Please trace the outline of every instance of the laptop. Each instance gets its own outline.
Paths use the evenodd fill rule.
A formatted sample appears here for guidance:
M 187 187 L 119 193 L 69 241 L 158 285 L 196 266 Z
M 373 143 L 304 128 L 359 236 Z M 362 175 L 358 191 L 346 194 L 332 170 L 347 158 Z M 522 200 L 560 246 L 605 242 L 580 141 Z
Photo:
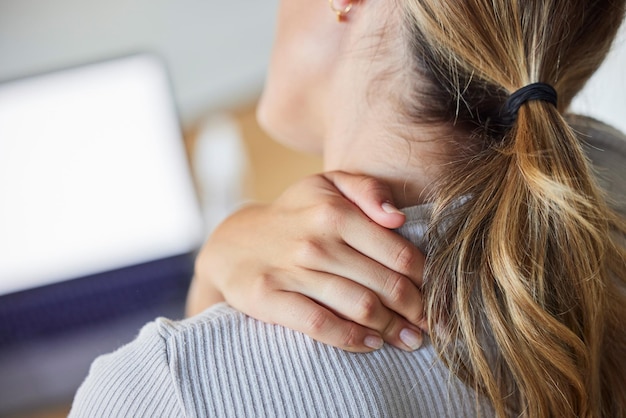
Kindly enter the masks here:
M 21 355 L 43 347 L 62 347 L 67 340 L 93 349 L 84 356 L 71 387 L 83 378 L 94 354 L 110 349 L 135 333 L 141 322 L 154 316 L 171 314 L 173 305 L 177 315 L 182 315 L 185 294 L 193 272 L 194 255 L 203 240 L 203 223 L 165 67 L 156 56 L 140 54 L 7 82 L 0 84 L 0 366 L 5 377 L 0 379 L 0 415 L 10 409 L 19 393 L 8 393 L 22 374 L 6 369 Z M 105 339 L 112 341 L 108 346 L 94 343 L 96 329 L 110 330 L 132 322 L 132 330 L 126 330 L 117 336 L 109 333 Z M 33 362 L 31 374 L 57 360 L 48 357 L 38 366 L 39 357 L 34 354 L 26 361 Z M 78 343 L 75 336 L 90 334 L 89 342 Z M 65 358 L 64 370 L 72 370 L 72 360 Z

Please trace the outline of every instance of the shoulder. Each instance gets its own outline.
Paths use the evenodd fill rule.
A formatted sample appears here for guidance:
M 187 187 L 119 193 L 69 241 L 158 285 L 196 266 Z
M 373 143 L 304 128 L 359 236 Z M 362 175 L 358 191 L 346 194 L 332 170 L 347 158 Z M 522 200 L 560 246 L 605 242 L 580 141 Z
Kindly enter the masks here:
M 88 376 L 77 391 L 69 417 L 113 416 L 118 417 L 181 417 L 181 410 L 168 364 L 166 342 L 161 334 L 159 323 L 155 321 L 144 326 L 135 340 L 111 353 L 97 358 L 92 364 Z
M 317 342 L 302 334 L 279 326 L 261 323 L 223 304 L 186 321 L 178 322 L 159 320 L 160 335 L 166 339 L 170 369 L 179 387 L 178 391 L 186 416 L 250 417 L 255 416 L 336 416 L 355 417 L 388 416 L 401 417 L 424 416 L 463 416 L 468 410 L 473 412 L 477 401 L 474 394 L 452 377 L 447 369 L 438 362 L 431 346 L 413 353 L 407 353 L 388 346 L 376 352 L 368 354 L 349 353 Z
M 605 149 L 615 153 L 622 159 L 626 159 L 626 135 L 619 130 L 605 123 L 589 117 L 580 115 L 567 115 L 567 120 L 574 129 L 582 141 L 590 146 L 601 149 Z
M 578 135 L 583 144 L 585 150 L 593 165 L 596 176 L 600 184 L 606 191 L 616 210 L 626 217 L 626 183 L 624 179 L 626 175 L 626 135 L 618 130 L 606 124 L 588 117 L 573 115 L 568 115 L 567 119 Z
M 234 318 L 242 319 L 242 314 L 223 306 L 208 311 L 197 317 L 183 321 L 174 321 L 164 318 L 159 318 L 145 325 L 134 340 L 111 353 L 99 357 L 92 363 L 87 377 L 76 393 L 69 417 L 109 416 L 114 417 L 177 417 L 186 415 L 180 391 L 181 387 L 179 379 L 185 379 L 176 367 L 180 362 L 180 357 L 187 351 L 187 347 L 180 349 L 177 344 L 189 340 L 194 340 L 194 335 L 201 334 L 195 330 L 203 325 L 216 330 Z M 202 351 L 202 344 L 193 342 L 189 345 Z
M 429 345 L 411 354 L 388 346 L 371 354 L 352 354 L 317 342 L 304 335 L 279 326 L 262 323 L 246 316 L 223 303 L 195 317 L 182 321 L 172 321 L 161 318 L 145 326 L 135 341 L 95 361 L 88 377 L 77 393 L 71 416 L 137 416 L 244 417 L 285 416 L 405 417 L 424 416 L 452 417 L 472 415 L 478 403 L 476 395 L 457 380 L 438 361 L 433 349 Z

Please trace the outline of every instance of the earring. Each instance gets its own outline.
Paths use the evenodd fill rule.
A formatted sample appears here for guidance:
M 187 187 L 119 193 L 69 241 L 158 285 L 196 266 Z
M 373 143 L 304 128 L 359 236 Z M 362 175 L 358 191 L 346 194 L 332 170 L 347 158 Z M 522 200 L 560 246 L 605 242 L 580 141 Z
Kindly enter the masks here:
M 336 13 L 338 23 L 339 22 L 343 21 L 342 20 L 348 13 L 351 9 L 353 4 L 352 1 L 343 9 L 337 9 L 334 5 L 334 0 L 329 0 L 329 4 L 331 9 L 334 13 Z

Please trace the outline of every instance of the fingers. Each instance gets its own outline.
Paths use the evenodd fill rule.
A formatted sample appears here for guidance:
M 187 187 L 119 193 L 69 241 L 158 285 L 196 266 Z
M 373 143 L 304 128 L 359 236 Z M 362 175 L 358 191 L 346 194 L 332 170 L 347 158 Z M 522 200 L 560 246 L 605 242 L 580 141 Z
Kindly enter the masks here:
M 322 300 L 328 305 L 328 299 L 341 290 L 346 293 L 345 297 L 349 299 L 352 295 L 348 292 L 356 288 L 346 288 L 347 283 L 352 283 L 360 289 L 366 288 L 379 299 L 388 311 L 395 311 L 412 323 L 421 327 L 423 323 L 423 302 L 420 290 L 409 278 L 380 264 L 346 245 L 340 245 L 329 249 L 319 246 L 311 246 L 306 253 L 301 255 L 311 265 L 315 265 L 316 272 L 304 273 L 292 281 L 295 285 L 309 296 L 317 300 Z M 347 317 L 371 328 L 383 331 L 383 326 L 370 322 L 361 322 L 352 315 Z M 327 276 L 336 280 L 328 280 L 328 291 L 323 294 L 323 280 Z M 383 322 L 389 320 L 389 316 L 382 316 L 382 311 L 378 308 L 375 312 Z M 341 313 L 341 309 L 333 307 L 337 311 Z M 313 273 L 317 277 L 310 277 Z M 358 295 L 363 293 L 359 290 Z
M 358 252 L 368 257 L 391 270 L 395 271 L 408 277 L 417 285 L 421 285 L 425 257 L 418 248 L 395 232 L 381 227 L 374 223 L 358 212 L 345 210 L 330 206 L 324 214 L 318 210 L 316 226 L 309 235 L 315 238 L 304 239 L 302 244 L 315 245 L 315 239 L 326 239 L 319 231 L 327 231 L 332 224 L 332 232 L 338 236 L 338 241 L 345 243 Z M 321 242 L 317 245 L 321 248 L 328 248 L 328 242 Z M 336 256 L 334 261 L 340 260 L 344 265 L 346 261 Z M 307 264 L 307 260 L 302 260 L 303 265 Z
M 420 329 L 410 323 L 404 318 L 386 307 L 381 301 L 378 295 L 371 290 L 355 282 L 329 274 L 317 272 L 310 272 L 308 276 L 315 276 L 315 281 L 310 277 L 300 277 L 301 283 L 296 284 L 298 291 L 314 301 L 320 301 L 333 312 L 337 314 L 342 318 L 350 320 L 369 329 L 377 331 L 385 341 L 401 349 L 409 351 L 415 350 L 421 346 L 422 336 Z M 421 299 L 418 292 L 418 304 L 421 310 Z
M 410 278 L 413 283 L 418 286 L 422 286 L 425 256 L 416 246 L 395 232 L 383 229 L 367 223 L 357 217 L 346 217 L 341 234 L 344 241 L 348 246 L 388 269 Z
M 270 310 L 260 315 L 265 322 L 278 323 L 289 328 L 303 333 L 320 342 L 334 346 L 347 351 L 356 352 L 370 352 L 383 347 L 383 341 L 379 334 L 353 322 L 341 318 L 329 310 L 301 294 L 284 291 L 278 291 L 269 293 L 265 306 L 271 306 Z
M 397 312 L 415 325 L 422 326 L 423 307 L 420 291 L 424 261 L 424 257 L 416 247 L 398 235 L 364 219 L 361 214 L 342 216 L 343 220 L 333 222 L 343 235 L 343 242 L 330 242 L 313 239 L 303 239 L 295 243 L 291 251 L 294 255 L 293 263 L 305 270 L 329 273 L 335 276 L 349 279 L 374 291 L 387 308 Z M 318 280 L 311 276 L 309 286 L 318 285 Z M 308 284 L 296 279 L 302 287 Z
M 307 213 L 306 219 L 309 224 L 308 233 L 302 233 L 303 241 L 319 240 L 321 246 L 326 247 L 331 239 L 337 242 L 345 242 L 353 248 L 390 269 L 410 277 L 416 284 L 421 285 L 424 262 L 424 256 L 413 244 L 396 233 L 373 222 L 342 198 L 329 200 L 322 204 L 314 206 L 311 211 Z M 303 265 L 308 264 L 304 260 Z
M 418 325 L 423 321 L 423 301 L 421 291 L 407 277 L 397 273 L 388 269 L 381 269 L 378 264 L 366 258 L 360 265 L 360 269 L 364 270 L 363 274 L 356 277 L 354 281 L 367 288 L 372 290 L 380 299 L 385 306 L 401 315 L 413 324 Z M 345 277 L 349 272 L 339 270 L 340 275 Z
M 394 206 L 393 201 L 393 197 L 390 188 L 385 184 L 376 179 L 367 176 L 350 174 L 338 171 L 324 173 L 323 176 L 330 182 L 349 200 L 357 206 L 373 221 L 386 228 L 398 228 L 405 222 L 405 215 Z

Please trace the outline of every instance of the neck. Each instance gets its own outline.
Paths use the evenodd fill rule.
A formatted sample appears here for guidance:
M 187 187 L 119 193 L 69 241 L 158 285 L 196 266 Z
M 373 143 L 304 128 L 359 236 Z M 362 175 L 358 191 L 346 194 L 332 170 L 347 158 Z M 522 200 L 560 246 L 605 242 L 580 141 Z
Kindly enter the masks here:
M 410 100 L 408 95 L 417 81 L 414 71 L 406 71 L 410 66 L 404 53 L 397 52 L 405 50 L 403 32 L 386 29 L 381 36 L 365 36 L 374 26 L 385 24 L 385 19 L 363 17 L 353 19 L 340 44 L 340 59 L 331 79 L 331 87 L 326 98 L 323 145 L 324 169 L 328 171 L 337 170 L 371 176 L 383 181 L 391 187 L 395 204 L 401 208 L 423 203 L 431 191 L 435 180 L 442 174 L 442 164 L 445 160 L 443 138 L 454 133 L 450 127 L 437 127 L 422 125 L 410 119 L 402 109 Z M 398 24 L 385 27 L 402 27 Z
M 433 189 L 435 180 L 441 175 L 444 158 L 442 138 L 451 134 L 449 129 L 394 122 L 392 118 L 397 118 L 397 115 L 388 115 L 381 109 L 392 109 L 388 103 L 379 103 L 376 109 L 358 104 L 363 102 L 354 101 L 354 107 L 344 103 L 343 112 L 334 115 L 332 122 L 327 125 L 330 129 L 324 141 L 323 154 L 325 171 L 337 170 L 374 177 L 388 184 L 391 188 L 395 204 L 400 207 L 405 207 L 423 203 Z

